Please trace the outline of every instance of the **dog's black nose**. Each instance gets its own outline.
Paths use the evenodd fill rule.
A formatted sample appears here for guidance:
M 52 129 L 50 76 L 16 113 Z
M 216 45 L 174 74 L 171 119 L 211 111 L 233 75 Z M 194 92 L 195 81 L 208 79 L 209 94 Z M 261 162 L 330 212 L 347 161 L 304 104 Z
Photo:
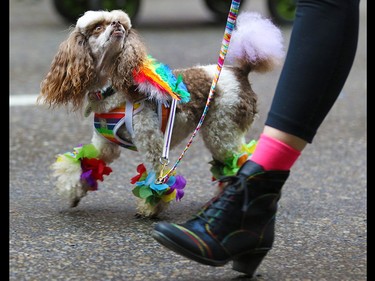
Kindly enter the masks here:
M 113 26 L 117 26 L 121 25 L 120 21 L 114 21 L 110 24 Z

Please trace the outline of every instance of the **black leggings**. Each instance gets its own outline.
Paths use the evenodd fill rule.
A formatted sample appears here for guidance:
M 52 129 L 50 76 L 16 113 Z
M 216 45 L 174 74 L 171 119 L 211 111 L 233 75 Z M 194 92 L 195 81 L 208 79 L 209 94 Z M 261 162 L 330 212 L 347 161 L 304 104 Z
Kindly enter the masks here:
M 266 122 L 266 125 L 299 137 L 311 143 L 319 127 L 335 102 L 343 87 L 351 69 L 357 47 L 359 23 L 359 0 L 299 0 L 289 46 L 285 61 Z

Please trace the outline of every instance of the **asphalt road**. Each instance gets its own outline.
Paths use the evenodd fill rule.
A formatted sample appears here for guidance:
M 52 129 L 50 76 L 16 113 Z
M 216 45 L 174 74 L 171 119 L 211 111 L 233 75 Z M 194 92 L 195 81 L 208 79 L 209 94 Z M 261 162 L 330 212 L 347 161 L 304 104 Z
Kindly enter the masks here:
M 91 138 L 91 122 L 76 114 L 71 115 L 62 109 L 52 111 L 33 102 L 39 91 L 39 84 L 46 73 L 59 44 L 67 37 L 69 26 L 55 11 L 50 0 L 10 0 L 10 130 L 9 239 L 9 281 L 82 280 L 99 281 L 110 280 L 165 280 L 208 281 L 247 280 L 228 266 L 216 268 L 198 264 L 165 249 L 149 235 L 157 220 L 135 218 L 135 205 L 129 182 L 141 160 L 136 152 L 124 150 L 119 160 L 112 165 L 113 173 L 100 185 L 99 190 L 84 197 L 78 207 L 72 209 L 56 194 L 49 168 L 56 154 L 70 150 L 79 143 L 88 143 Z M 256 280 L 347 281 L 367 281 L 367 87 L 366 18 L 367 1 L 362 1 L 360 33 L 357 53 L 352 70 L 345 86 L 330 114 L 323 123 L 313 144 L 309 145 L 293 168 L 291 176 L 284 187 L 278 214 L 274 247 L 258 269 Z M 216 63 L 224 30 L 224 24 L 216 24 L 202 1 L 144 0 L 139 16 L 134 25 L 144 39 L 152 55 L 174 68 L 199 64 Z M 178 167 L 188 181 L 185 197 L 160 216 L 161 220 L 181 222 L 191 217 L 214 193 L 207 162 L 211 160 L 198 135 Z M 259 98 L 259 116 L 249 134 L 249 140 L 258 137 L 275 88 L 280 68 L 270 73 L 250 76 L 253 87 Z M 241 8 L 268 14 L 264 0 L 250 0 Z M 170 154 L 171 162 L 178 158 L 186 143 Z M 287 47 L 291 27 L 282 27 Z M 21 104 L 28 97 L 32 103 Z

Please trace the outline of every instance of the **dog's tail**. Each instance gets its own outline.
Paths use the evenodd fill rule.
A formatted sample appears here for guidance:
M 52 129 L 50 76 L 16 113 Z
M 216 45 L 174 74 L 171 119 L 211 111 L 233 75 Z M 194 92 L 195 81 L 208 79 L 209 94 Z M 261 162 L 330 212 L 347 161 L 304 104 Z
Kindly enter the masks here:
M 239 65 L 243 70 L 248 71 L 264 72 L 272 70 L 276 66 L 280 64 L 285 55 L 283 44 L 283 38 L 280 29 L 273 24 L 270 20 L 261 16 L 260 14 L 252 12 L 243 12 L 238 15 L 235 28 L 232 33 L 226 59 L 230 64 Z

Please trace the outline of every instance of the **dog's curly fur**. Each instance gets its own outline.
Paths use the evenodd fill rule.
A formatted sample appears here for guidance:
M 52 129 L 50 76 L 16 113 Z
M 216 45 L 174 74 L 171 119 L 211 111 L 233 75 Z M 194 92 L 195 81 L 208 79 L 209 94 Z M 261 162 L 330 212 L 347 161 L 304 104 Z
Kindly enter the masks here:
M 52 107 L 59 106 L 68 106 L 72 111 L 83 110 L 88 103 L 91 111 L 98 113 L 107 112 L 128 100 L 135 102 L 145 98 L 143 111 L 133 117 L 134 135 L 130 136 L 124 127 L 119 133 L 131 138 L 142 158 L 147 170 L 160 171 L 160 158 L 163 147 L 163 134 L 160 130 L 155 101 L 146 92 L 138 91 L 133 79 L 133 72 L 139 70 L 144 63 L 148 54 L 145 45 L 136 30 L 132 27 L 130 19 L 127 14 L 120 10 L 112 11 L 87 11 L 77 22 L 67 39 L 61 44 L 48 73 L 41 84 L 41 93 L 38 100 Z M 252 12 L 238 16 L 237 27 L 232 36 L 232 41 L 226 58 L 233 65 L 224 65 L 207 114 L 200 131 L 205 144 L 215 160 L 223 162 L 229 156 L 238 151 L 257 113 L 257 96 L 253 91 L 248 79 L 250 71 L 266 72 L 272 69 L 281 59 L 283 55 L 280 31 L 269 21 Z M 181 75 L 190 95 L 191 101 L 177 104 L 176 116 L 171 144 L 171 149 L 188 137 L 195 129 L 203 112 L 217 66 L 213 64 L 172 70 L 175 75 Z M 71 206 L 76 206 L 82 197 L 86 195 L 88 189 L 80 180 L 79 175 L 69 173 L 69 167 L 62 167 L 56 164 L 54 168 L 59 190 L 64 190 L 68 193 Z M 107 163 L 113 162 L 120 154 L 121 147 L 105 139 L 94 132 L 92 142 L 100 152 L 100 158 Z M 168 204 L 161 202 L 153 207 L 140 200 L 137 206 L 138 214 L 149 217 L 157 216 Z M 115 94 L 103 100 L 95 100 L 89 95 L 109 84 L 116 90 Z M 264 33 L 264 29 L 269 29 L 268 35 Z

